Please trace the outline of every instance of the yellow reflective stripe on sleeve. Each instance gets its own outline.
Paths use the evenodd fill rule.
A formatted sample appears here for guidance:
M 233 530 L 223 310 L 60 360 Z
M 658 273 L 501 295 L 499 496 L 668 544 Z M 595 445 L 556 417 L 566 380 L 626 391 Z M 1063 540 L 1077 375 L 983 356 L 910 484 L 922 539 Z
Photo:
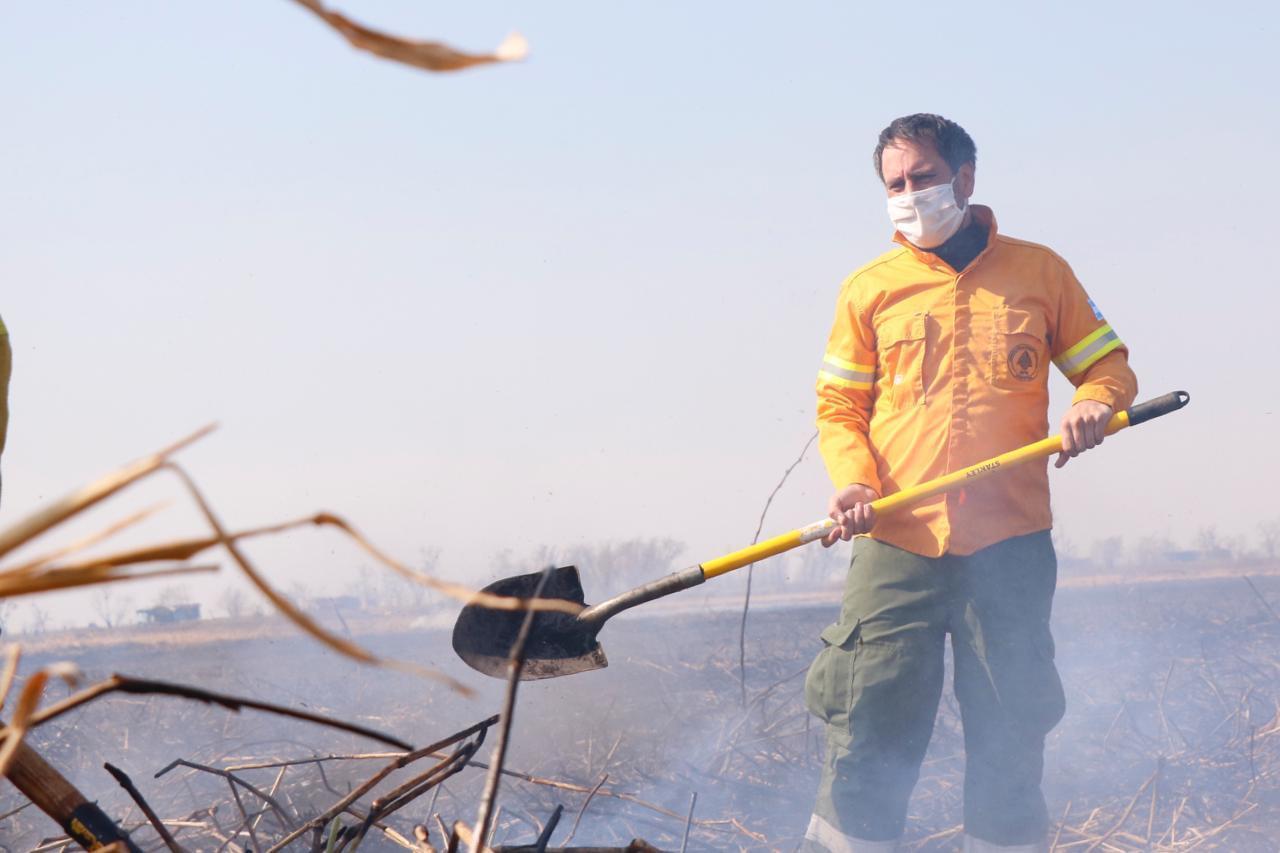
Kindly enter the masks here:
M 874 367 L 860 364 L 846 360 L 828 353 L 824 357 L 819 373 L 819 380 L 844 388 L 859 390 L 871 390 L 874 374 Z
M 849 380 L 825 370 L 819 371 L 819 382 L 853 390 L 871 391 L 872 386 L 871 382 L 864 382 Z
M 1122 344 L 1115 331 L 1107 324 L 1094 331 L 1054 360 L 1061 372 L 1068 377 L 1074 376 L 1087 368 Z
M 1101 337 L 1109 333 L 1114 333 L 1112 328 L 1109 324 L 1105 324 L 1095 330 L 1058 357 L 1058 360 L 1069 361 L 1084 351 L 1084 350 Z
M 824 356 L 824 362 L 834 367 L 849 371 L 867 373 L 869 374 L 874 373 L 874 365 L 865 365 L 845 360 L 838 356 L 827 352 Z

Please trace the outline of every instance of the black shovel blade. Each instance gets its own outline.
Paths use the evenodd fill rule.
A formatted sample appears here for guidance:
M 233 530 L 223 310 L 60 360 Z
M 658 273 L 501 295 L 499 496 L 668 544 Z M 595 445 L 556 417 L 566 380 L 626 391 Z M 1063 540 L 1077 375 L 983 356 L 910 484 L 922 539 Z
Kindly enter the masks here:
M 525 661 L 520 680 L 546 679 L 602 668 L 609 664 L 596 638 L 600 626 L 587 624 L 569 614 L 554 612 L 535 612 L 524 650 Z M 497 678 L 507 679 L 509 658 L 526 614 L 520 610 L 497 610 L 478 604 L 469 604 L 462 609 L 454 628 L 452 640 L 453 648 L 462 660 L 481 673 Z M 584 605 L 584 595 L 576 566 L 553 568 L 539 598 L 560 599 Z M 543 573 L 536 572 L 495 581 L 482 591 L 496 595 L 532 599 Z

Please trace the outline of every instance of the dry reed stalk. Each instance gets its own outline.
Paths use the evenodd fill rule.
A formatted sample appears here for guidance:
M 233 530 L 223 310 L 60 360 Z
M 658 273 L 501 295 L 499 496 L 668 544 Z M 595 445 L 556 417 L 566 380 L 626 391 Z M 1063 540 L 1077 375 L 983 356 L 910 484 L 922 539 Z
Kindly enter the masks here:
M 1072 807 L 1072 802 L 1069 801 L 1059 821 L 1054 835 L 1049 847 L 1049 853 L 1053 853 L 1057 848 L 1059 841 Z
M 4 821 L 20 813 L 33 805 L 30 801 L 28 801 L 0 815 L 0 821 Z
M 455 821 L 452 828 L 453 836 L 463 843 L 474 853 L 495 853 L 488 846 L 481 843 L 481 836 L 476 832 L 469 825 L 462 821 Z
M 270 790 L 268 793 L 273 797 L 277 795 L 281 783 L 289 767 L 285 766 L 279 767 L 279 772 L 276 777 Z M 265 813 L 259 815 L 255 820 L 254 827 L 256 828 L 263 818 Z
M 329 761 L 349 761 L 358 760 L 391 759 L 403 757 L 406 752 L 378 752 L 376 753 L 363 753 L 343 755 L 330 755 L 305 758 L 231 765 L 223 768 L 229 771 L 237 771 L 282 768 L 307 764 L 315 764 L 319 765 Z
M 1159 790 L 1160 776 L 1163 765 L 1163 759 L 1157 765 L 1157 770 L 1151 786 L 1151 794 L 1146 832 L 1144 842 L 1147 846 L 1151 845 L 1154 832 L 1154 825 L 1157 809 Z
M 252 847 L 255 851 L 261 849 L 261 845 L 258 840 L 254 826 L 245 809 L 239 793 L 231 777 L 227 776 L 227 783 L 230 789 L 233 800 L 241 816 L 242 821 L 240 830 L 237 830 L 236 835 L 240 832 L 247 832 L 252 843 Z
M 28 579 L 9 576 L 0 577 L 0 599 L 53 592 L 80 587 L 101 585 L 120 582 L 213 572 L 217 571 L 217 567 L 212 565 L 173 565 L 140 571 L 130 567 L 84 570 L 67 567 L 53 567 Z
M 524 651 L 536 613 L 531 609 L 526 612 L 508 659 L 508 676 L 503 707 L 499 718 L 498 735 L 494 746 L 492 763 L 488 769 L 484 789 L 482 793 L 475 823 L 474 842 L 467 841 L 473 853 L 484 853 L 488 836 L 490 816 L 500 782 L 507 750 L 521 674 L 525 662 Z M 549 566 L 543 571 L 531 598 L 535 600 L 539 599 L 554 566 Z
M 436 822 L 438 830 L 445 845 L 445 849 L 447 850 L 456 845 L 456 838 L 445 824 L 439 814 L 433 814 L 432 819 Z
M 75 553 L 81 552 L 109 539 L 153 516 L 167 505 L 157 504 L 139 511 L 96 532 L 26 563 L 14 567 L 8 572 L 28 574 Z
M 747 623 L 750 606 L 753 576 L 755 563 L 747 565 L 747 571 L 743 604 L 739 630 L 739 682 L 742 707 L 747 707 L 746 664 L 746 637 Z M 755 545 L 759 540 L 767 514 L 774 499 L 784 486 L 792 472 L 803 460 L 809 449 L 818 436 L 816 430 L 808 439 L 797 458 L 784 471 L 780 480 L 769 495 L 762 508 L 751 544 Z
M 13 686 L 21 656 L 21 647 L 17 644 L 11 644 L 5 648 L 5 661 L 3 671 L 0 671 L 0 711 L 3 710 Z
M 115 692 L 138 695 L 169 695 L 221 706 L 233 711 L 248 708 L 326 726 L 362 736 L 404 749 L 411 748 L 404 741 L 365 726 L 349 723 L 316 713 L 297 710 L 248 698 L 232 696 L 196 687 L 149 679 L 142 679 L 116 674 L 77 693 L 37 711 L 33 708 L 23 720 L 24 725 L 37 726 L 57 718 L 83 705 Z M 37 702 L 50 672 L 44 671 L 44 678 L 38 681 L 35 673 L 27 684 L 22 695 L 32 692 L 31 703 Z M 0 729 L 0 735 L 7 741 L 18 724 L 17 715 L 7 729 Z
M 518 33 L 511 33 L 492 54 L 475 54 L 460 51 L 441 42 L 412 40 L 373 30 L 358 24 L 341 14 L 327 9 L 317 0 L 294 0 L 312 12 L 356 48 L 395 62 L 434 72 L 456 71 L 478 65 L 522 60 L 528 55 L 528 44 Z
M 387 826 L 379 826 L 378 828 L 386 838 L 404 849 L 414 851 L 419 848 L 414 842 L 392 828 Z
M 0 557 L 4 557 L 16 548 L 33 540 L 46 531 L 64 522 L 159 469 L 172 455 L 208 434 L 216 427 L 211 424 L 151 455 L 122 467 L 3 530 L 0 530 Z
M 688 845 L 690 831 L 693 821 L 693 816 L 697 800 L 697 792 L 691 793 L 689 808 L 685 823 L 680 849 L 680 853 L 686 853 Z
M 74 665 L 63 663 L 43 668 L 30 676 L 19 696 L 11 722 L 0 730 L 0 776 L 7 776 L 11 764 L 29 728 L 40 724 L 35 718 L 37 706 L 46 684 L 51 677 L 60 678 L 71 687 L 78 686 L 79 670 Z
M 563 841 L 562 846 L 568 847 L 579 827 L 581 820 L 592 800 L 600 789 L 608 779 L 608 774 L 604 773 L 588 794 L 575 818 L 574 823 L 568 835 Z
M 106 540 L 151 514 L 151 509 L 137 513 L 71 545 L 15 565 L 0 567 L 0 598 L 135 579 L 215 570 L 211 566 L 170 565 L 142 570 L 137 567 L 157 562 L 172 563 L 191 559 L 210 548 L 223 547 L 254 586 L 292 623 L 338 653 L 363 663 L 393 668 L 439 681 L 468 696 L 471 688 L 437 670 L 406 662 L 382 659 L 360 646 L 324 628 L 271 586 L 238 546 L 243 539 L 291 530 L 306 525 L 334 527 L 348 536 L 356 545 L 388 568 L 414 582 L 463 601 L 500 609 L 541 610 L 575 613 L 582 607 L 559 599 L 534 603 L 491 595 L 416 572 L 382 552 L 348 522 L 332 513 L 318 513 L 307 518 L 235 533 L 226 530 L 192 477 L 170 457 L 213 430 L 212 424 L 159 451 L 108 474 L 0 532 L 0 559 L 126 488 L 164 469 L 176 475 L 200 510 L 215 535 L 137 548 L 73 563 L 59 564 L 60 559 Z

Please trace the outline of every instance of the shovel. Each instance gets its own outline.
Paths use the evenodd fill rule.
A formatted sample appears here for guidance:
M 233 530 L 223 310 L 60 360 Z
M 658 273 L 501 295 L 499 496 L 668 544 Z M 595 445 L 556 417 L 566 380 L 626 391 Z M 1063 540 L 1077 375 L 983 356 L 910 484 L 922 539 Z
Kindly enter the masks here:
M 551 569 L 540 598 L 565 600 L 585 607 L 575 615 L 549 611 L 535 612 L 523 651 L 525 660 L 520 680 L 546 679 L 603 668 L 609 663 L 596 637 L 606 621 L 624 610 L 699 585 L 703 582 L 824 537 L 836 524 L 829 518 L 811 524 L 637 587 L 591 607 L 586 605 L 577 567 L 570 566 Z M 476 603 L 464 606 L 453 629 L 452 645 L 463 661 L 480 672 L 496 678 L 507 678 L 509 662 L 526 610 L 495 610 Z M 1061 450 L 1061 435 L 1056 435 L 871 502 L 871 507 L 880 515 L 994 474 L 1013 465 L 1053 455 Z M 1106 429 L 1108 435 L 1185 407 L 1191 398 L 1185 391 L 1176 391 L 1134 406 L 1113 416 Z M 495 581 L 482 590 L 492 595 L 531 599 L 544 572 L 536 572 Z

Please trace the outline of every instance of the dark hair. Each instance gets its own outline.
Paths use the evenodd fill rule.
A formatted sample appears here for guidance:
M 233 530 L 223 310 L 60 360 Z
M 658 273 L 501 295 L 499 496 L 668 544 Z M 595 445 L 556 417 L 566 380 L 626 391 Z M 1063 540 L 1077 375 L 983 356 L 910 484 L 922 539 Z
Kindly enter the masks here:
M 931 143 L 953 171 L 968 163 L 976 164 L 976 147 L 972 139 L 962 127 L 954 122 L 935 114 L 919 113 L 894 119 L 880 134 L 873 158 L 877 177 L 883 181 L 882 155 L 885 148 L 900 139 L 925 140 Z

